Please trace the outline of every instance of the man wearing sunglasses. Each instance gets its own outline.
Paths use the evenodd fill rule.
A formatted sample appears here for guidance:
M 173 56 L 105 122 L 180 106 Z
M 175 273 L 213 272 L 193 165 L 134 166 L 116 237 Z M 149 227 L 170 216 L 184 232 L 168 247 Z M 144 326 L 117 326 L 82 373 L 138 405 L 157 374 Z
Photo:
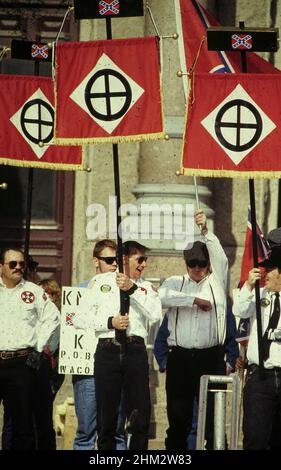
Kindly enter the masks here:
M 281 283 L 281 243 L 272 243 L 269 257 L 258 263 L 259 268 L 255 267 L 249 271 L 248 278 L 241 289 L 233 289 L 233 309 L 235 316 L 246 319 L 250 317 L 250 324 L 249 341 L 247 349 L 247 355 L 248 363 L 246 380 L 243 392 L 243 450 L 268 450 L 272 444 L 274 450 L 280 450 L 280 432 L 281 400 L 280 382 L 281 378 L 281 332 L 280 309 Z M 255 285 L 257 280 L 261 281 L 262 273 L 261 267 L 266 270 L 264 287 L 260 287 L 261 321 L 262 337 L 261 352 L 259 348 L 257 330 Z M 280 235 L 277 230 L 272 234 L 277 242 Z M 263 365 L 263 370 L 259 369 L 260 359 Z M 273 430 L 277 433 L 273 438 L 272 434 Z
M 168 343 L 170 350 L 167 361 L 166 376 L 167 410 L 169 424 L 166 441 L 166 449 L 170 451 L 184 451 L 186 447 L 186 437 L 191 430 L 194 398 L 199 399 L 200 377 L 205 374 L 226 374 L 223 347 L 226 331 L 226 287 L 228 268 L 228 261 L 217 237 L 208 231 L 206 217 L 202 209 L 195 212 L 195 221 L 201 231 L 201 241 L 196 241 L 185 249 L 183 254 L 187 272 L 184 276 L 174 276 L 165 280 L 158 291 L 164 307 L 169 307 L 167 312 L 169 336 Z M 213 445 L 213 396 L 207 408 L 206 429 L 207 448 L 211 449 Z
M 75 408 L 78 424 L 73 446 L 73 450 L 91 450 L 95 448 L 97 433 L 97 414 L 96 393 L 95 376 L 74 375 L 72 379 L 74 394 Z M 96 271 L 95 276 L 89 281 L 84 282 L 79 286 L 90 288 L 95 286 L 96 280 L 100 274 L 111 273 L 115 273 L 117 269 L 117 258 L 116 253 L 117 247 L 115 241 L 108 239 L 104 239 L 96 242 L 93 252 L 93 261 Z M 121 410 L 119 414 L 118 424 L 115 435 L 116 445 L 116 450 L 123 450 L 126 448 L 124 434 L 125 419 Z M 84 318 L 81 325 L 81 319 L 74 317 L 73 322 L 74 326 L 83 328 L 87 327 Z M 93 348 L 93 352 L 95 352 L 97 341 L 94 335 Z
M 34 387 L 34 364 L 32 360 L 37 353 L 41 353 L 52 337 L 52 345 L 58 344 L 59 336 L 59 313 L 56 306 L 51 301 L 40 286 L 23 279 L 23 274 L 25 267 L 24 253 L 16 248 L 11 247 L 3 250 L 0 255 L 0 298 L 1 320 L 0 343 L 0 402 L 3 398 L 7 406 L 12 419 L 13 438 L 12 449 L 34 449 L 32 411 L 32 395 Z
M 130 448 L 141 450 L 147 448 L 150 417 L 150 400 L 148 366 L 148 361 L 145 343 L 148 323 L 154 323 L 160 320 L 162 316 L 161 302 L 150 282 L 141 279 L 147 260 L 146 252 L 147 248 L 135 241 L 128 241 L 123 244 L 123 259 L 124 273 L 108 273 L 97 276 L 93 288 L 92 323 L 88 325 L 94 329 L 98 338 L 98 343 L 95 356 L 95 372 L 98 420 L 98 450 L 115 450 L 115 433 L 120 402 L 122 395 L 124 401 L 126 417 L 135 416 L 134 432 L 130 440 Z M 126 293 L 127 312 L 124 316 L 120 314 L 120 289 Z M 126 351 L 123 355 L 117 331 L 125 332 Z

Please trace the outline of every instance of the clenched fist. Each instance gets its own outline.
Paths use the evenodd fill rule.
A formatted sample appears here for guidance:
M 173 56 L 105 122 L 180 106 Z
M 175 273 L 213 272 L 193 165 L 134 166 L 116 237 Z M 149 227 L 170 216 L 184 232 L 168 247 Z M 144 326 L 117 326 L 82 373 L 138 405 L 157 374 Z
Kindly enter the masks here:
M 117 273 L 116 276 L 116 281 L 117 285 L 121 290 L 126 291 L 130 289 L 133 285 L 133 283 L 129 277 L 126 274 L 122 273 Z
M 123 315 L 119 314 L 115 316 L 114 316 L 112 320 L 112 325 L 115 329 L 120 330 L 126 330 L 129 324 L 129 319 L 128 314 Z
M 200 229 L 202 234 L 206 234 L 208 230 L 207 229 L 207 219 L 205 213 L 204 214 L 203 210 L 200 209 L 195 212 L 195 222 Z
M 261 279 L 261 270 L 258 268 L 253 268 L 253 269 L 249 271 L 248 279 L 246 282 L 247 285 L 250 291 L 252 291 L 255 285 L 256 281 Z
M 200 309 L 204 311 L 208 311 L 212 310 L 212 305 L 209 301 L 202 299 L 196 297 L 194 300 L 194 305 L 197 305 Z

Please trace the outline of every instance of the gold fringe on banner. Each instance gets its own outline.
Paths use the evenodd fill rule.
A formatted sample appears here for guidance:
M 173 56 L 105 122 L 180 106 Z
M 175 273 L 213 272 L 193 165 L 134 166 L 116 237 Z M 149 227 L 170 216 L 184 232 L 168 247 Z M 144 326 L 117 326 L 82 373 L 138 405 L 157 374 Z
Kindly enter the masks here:
M 213 169 L 187 168 L 181 167 L 181 174 L 184 174 L 186 176 L 212 177 L 237 178 L 244 179 L 242 178 L 253 179 L 270 179 L 274 178 L 278 179 L 281 178 L 281 171 L 241 171 L 218 169 L 217 170 Z
M 164 54 L 163 45 L 163 40 L 160 36 L 159 43 L 159 49 L 160 77 L 160 95 L 161 105 L 162 121 L 163 133 L 160 133 L 164 135 L 164 139 L 166 139 L 165 122 L 164 110 L 163 103 L 163 52 Z
M 70 164 L 58 163 L 40 162 L 24 160 L 19 160 L 10 158 L 0 157 L 0 165 L 6 165 L 19 167 L 26 168 L 32 168 L 45 169 L 54 170 L 79 171 L 86 170 L 86 166 L 83 163 L 83 150 L 82 153 L 82 164 Z
M 126 136 L 104 137 L 100 137 L 94 138 L 95 137 L 87 138 L 58 138 L 54 137 L 54 145 L 69 146 L 81 145 L 90 144 L 95 144 L 118 143 L 139 142 L 143 141 L 158 140 L 165 139 L 165 133 L 166 132 L 162 131 L 158 133 L 147 134 L 143 134 Z

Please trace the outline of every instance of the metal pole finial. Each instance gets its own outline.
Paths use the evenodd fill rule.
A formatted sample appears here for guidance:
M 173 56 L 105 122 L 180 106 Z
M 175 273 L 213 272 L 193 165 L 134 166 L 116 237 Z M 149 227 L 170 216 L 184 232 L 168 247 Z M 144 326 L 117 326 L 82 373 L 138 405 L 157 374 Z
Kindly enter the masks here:
M 164 39 L 172 39 L 177 40 L 179 36 L 178 33 L 175 33 L 171 35 L 162 35 L 161 37 Z

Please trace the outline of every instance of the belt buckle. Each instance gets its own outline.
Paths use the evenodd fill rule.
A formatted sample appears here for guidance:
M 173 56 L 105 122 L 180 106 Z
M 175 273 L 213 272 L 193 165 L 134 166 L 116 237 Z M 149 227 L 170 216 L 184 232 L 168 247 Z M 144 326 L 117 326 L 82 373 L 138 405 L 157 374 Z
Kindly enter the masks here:
M 5 360 L 9 359 L 13 357 L 13 353 L 11 351 L 10 354 L 7 350 L 7 352 L 3 351 L 0 354 L 0 359 Z

